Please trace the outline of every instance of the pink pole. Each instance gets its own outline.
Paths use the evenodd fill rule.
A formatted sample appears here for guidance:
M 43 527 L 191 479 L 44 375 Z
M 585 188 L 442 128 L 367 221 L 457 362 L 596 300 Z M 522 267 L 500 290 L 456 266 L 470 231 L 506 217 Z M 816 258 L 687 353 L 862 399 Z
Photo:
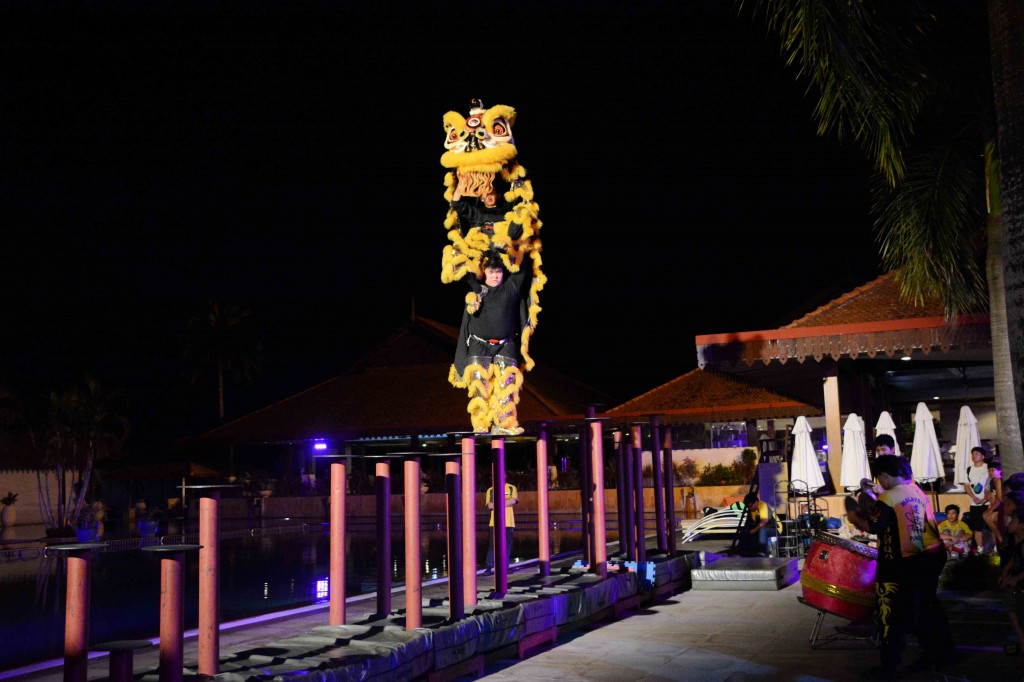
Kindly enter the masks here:
M 536 446 L 537 478 L 537 495 L 538 553 L 539 575 L 545 577 L 550 575 L 549 505 L 548 498 L 548 461 L 546 423 L 540 423 Z
M 505 465 L 505 447 L 504 438 L 496 437 L 491 442 L 493 460 L 492 465 L 492 497 L 494 522 L 493 527 L 494 542 L 495 596 L 503 596 L 507 593 L 508 579 L 508 557 L 510 550 L 507 546 L 505 500 L 505 486 L 506 482 Z
M 84 682 L 87 678 L 89 631 L 90 589 L 90 560 L 91 548 L 85 550 L 81 544 L 61 551 L 67 551 L 67 582 L 63 678 L 65 682 Z
M 600 420 L 590 420 L 591 436 L 592 479 L 594 487 L 594 504 L 593 517 L 594 539 L 594 553 L 592 571 L 603 578 L 607 576 L 607 555 L 605 499 L 602 426 Z
M 199 554 L 199 617 L 198 670 L 201 675 L 214 676 L 218 674 L 219 654 L 219 505 L 220 492 L 215 490 L 210 492 L 202 493 L 199 504 L 200 514 L 200 525 L 199 540 L 202 547 Z
M 331 488 L 330 509 L 329 615 L 329 625 L 344 625 L 346 620 L 345 603 L 346 598 L 345 585 L 345 535 L 346 467 L 344 461 L 331 463 L 330 484 Z
M 405 545 L 406 553 L 405 568 L 406 632 L 422 626 L 422 599 L 420 505 L 420 463 L 417 457 L 409 457 L 404 461 L 405 523 Z
M 461 494 L 460 465 L 456 459 L 445 462 L 445 492 L 446 490 L 448 541 L 450 619 L 460 620 L 465 616 L 463 580 L 463 546 Z
M 186 551 L 201 550 L 201 545 L 154 545 L 141 549 L 161 556 L 161 568 L 159 664 L 159 682 L 180 682 L 183 678 L 183 644 L 184 634 L 183 581 L 183 558 Z
M 463 580 L 464 606 L 473 606 L 477 604 L 476 543 L 476 510 L 475 487 L 476 472 L 475 467 L 475 439 L 470 435 L 462 438 L 462 482 L 463 550 Z

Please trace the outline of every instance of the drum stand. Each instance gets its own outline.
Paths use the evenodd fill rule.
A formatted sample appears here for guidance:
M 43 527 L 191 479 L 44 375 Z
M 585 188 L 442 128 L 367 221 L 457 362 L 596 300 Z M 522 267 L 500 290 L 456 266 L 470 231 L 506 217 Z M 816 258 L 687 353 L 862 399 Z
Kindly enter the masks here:
M 854 642 L 869 643 L 871 649 L 876 647 L 873 628 L 864 631 L 864 634 L 859 634 L 856 628 L 846 625 L 835 626 L 835 632 L 829 635 L 821 636 L 821 630 L 825 616 L 829 614 L 846 619 L 846 617 L 834 613 L 809 602 L 801 596 L 797 596 L 798 601 L 814 609 L 818 612 L 809 638 L 809 642 L 812 649 L 823 647 L 839 642 Z

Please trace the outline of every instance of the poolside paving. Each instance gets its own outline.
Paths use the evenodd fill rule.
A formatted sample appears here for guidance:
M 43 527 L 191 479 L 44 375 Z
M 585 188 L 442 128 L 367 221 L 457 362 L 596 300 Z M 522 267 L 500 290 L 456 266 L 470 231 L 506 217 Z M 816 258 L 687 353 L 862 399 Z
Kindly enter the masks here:
M 705 682 L 737 682 L 745 680 L 860 680 L 860 672 L 877 664 L 879 657 L 868 639 L 843 638 L 812 648 L 809 641 L 818 611 L 799 601 L 803 588 L 797 583 L 776 591 L 686 590 L 659 603 L 647 602 L 621 619 L 591 623 L 560 633 L 554 645 L 522 660 L 489 655 L 482 679 L 539 682 L 550 680 L 587 680 L 615 682 L 690 680 Z M 1024 680 L 1024 656 L 1010 657 L 1001 651 L 1009 629 L 999 593 L 990 590 L 970 591 L 943 590 L 941 594 L 963 659 L 941 670 L 913 674 L 904 679 L 989 681 Z M 221 633 L 221 658 L 272 641 L 301 634 L 329 621 L 326 604 L 278 618 L 228 629 Z M 347 622 L 355 622 L 373 614 L 376 600 L 369 598 L 348 603 Z M 156 647 L 135 654 L 135 671 L 155 670 L 159 664 Z M 63 679 L 63 669 L 58 665 L 18 677 L 24 680 L 52 682 Z M 89 661 L 88 680 L 106 679 L 109 661 L 103 656 Z M 819 637 L 836 634 L 836 626 L 850 625 L 846 619 L 827 614 Z M 694 551 L 721 552 L 722 541 L 704 540 L 683 546 Z M 423 587 L 423 598 L 439 599 L 447 594 L 447 583 L 436 583 Z M 185 640 L 185 664 L 197 659 L 197 639 L 191 636 Z M 532 566 L 510 574 L 510 584 L 537 573 Z M 905 660 L 908 664 L 917 658 L 916 642 L 911 636 Z M 493 587 L 493 577 L 479 576 L 481 594 Z M 402 593 L 394 594 L 393 609 L 404 608 Z

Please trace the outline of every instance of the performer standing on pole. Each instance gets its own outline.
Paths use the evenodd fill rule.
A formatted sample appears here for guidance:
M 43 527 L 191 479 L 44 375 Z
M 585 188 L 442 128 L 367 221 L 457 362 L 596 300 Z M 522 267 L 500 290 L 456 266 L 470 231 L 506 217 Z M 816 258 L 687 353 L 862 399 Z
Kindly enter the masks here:
M 454 387 L 468 389 L 470 420 L 475 432 L 514 436 L 522 433 L 516 410 L 524 372 L 532 369 L 534 363 L 528 352 L 529 340 L 536 327 L 540 308 L 537 297 L 547 280 L 541 270 L 538 210 L 525 169 L 516 162 L 517 152 L 511 132 L 516 110 L 502 104 L 485 110 L 480 100 L 473 100 L 468 119 L 452 111 L 443 115 L 447 150 L 441 159 L 442 165 L 455 170 L 445 175 L 446 195 L 450 208 L 445 222 L 450 242 L 442 254 L 442 282 L 464 281 L 469 287 L 454 361 L 449 373 L 449 381 Z

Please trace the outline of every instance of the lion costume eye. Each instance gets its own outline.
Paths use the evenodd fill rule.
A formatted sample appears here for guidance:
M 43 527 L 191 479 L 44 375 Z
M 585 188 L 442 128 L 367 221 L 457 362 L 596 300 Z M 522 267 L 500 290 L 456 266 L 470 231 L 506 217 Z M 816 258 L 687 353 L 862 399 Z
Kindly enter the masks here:
M 505 137 L 508 133 L 508 129 L 506 124 L 504 120 L 499 119 L 494 122 L 492 131 L 495 136 Z
M 459 132 L 454 128 L 450 128 L 448 134 L 448 141 L 453 142 L 457 141 L 460 137 Z

